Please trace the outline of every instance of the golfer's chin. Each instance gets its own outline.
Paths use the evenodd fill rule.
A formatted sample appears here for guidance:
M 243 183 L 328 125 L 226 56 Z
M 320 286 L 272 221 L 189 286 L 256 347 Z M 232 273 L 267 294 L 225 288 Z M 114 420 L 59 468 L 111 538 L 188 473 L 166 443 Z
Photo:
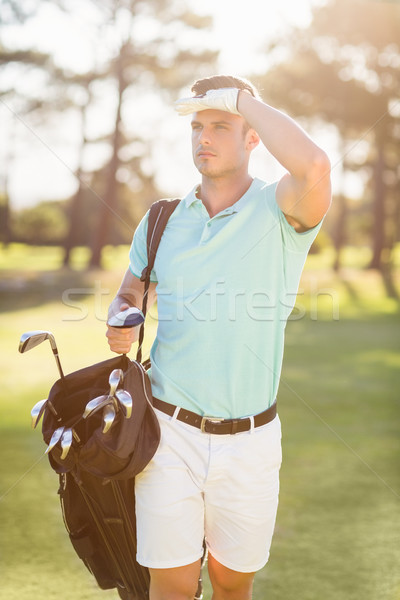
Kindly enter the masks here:
M 195 165 L 198 171 L 201 175 L 206 177 L 213 178 L 220 177 L 222 172 L 214 167 L 213 167 L 205 162 L 201 161 L 203 162 L 195 162 Z

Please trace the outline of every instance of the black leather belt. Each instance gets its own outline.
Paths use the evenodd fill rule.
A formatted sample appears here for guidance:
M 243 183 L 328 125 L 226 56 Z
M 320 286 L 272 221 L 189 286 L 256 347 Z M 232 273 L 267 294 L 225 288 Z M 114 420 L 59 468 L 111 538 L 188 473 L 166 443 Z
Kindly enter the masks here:
M 176 417 L 177 420 L 198 428 L 203 432 L 213 434 L 234 434 L 247 431 L 251 429 L 253 419 L 254 421 L 254 427 L 259 427 L 273 420 L 277 413 L 277 405 L 276 401 L 270 408 L 252 417 L 246 417 L 235 419 L 226 419 L 207 416 L 202 416 L 183 408 L 179 408 Z M 177 410 L 177 407 L 157 398 L 153 397 L 153 403 L 154 407 L 172 417 Z

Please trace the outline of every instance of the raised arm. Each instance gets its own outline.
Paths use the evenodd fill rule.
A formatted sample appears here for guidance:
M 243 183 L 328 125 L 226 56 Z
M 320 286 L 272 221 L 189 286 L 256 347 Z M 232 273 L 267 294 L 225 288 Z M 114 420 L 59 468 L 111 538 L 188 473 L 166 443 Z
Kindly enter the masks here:
M 133 275 L 129 268 L 126 272 L 116 296 L 110 305 L 108 313 L 108 318 L 129 307 L 134 306 L 140 309 L 142 308 L 142 304 L 144 289 L 144 283 L 138 278 Z M 129 352 L 133 343 L 138 340 L 139 331 L 139 327 L 127 328 L 117 328 L 107 325 L 107 330 L 106 335 L 111 351 L 122 354 Z M 154 302 L 156 297 L 156 283 L 150 283 L 148 295 L 147 309 L 149 309 Z
M 312 228 L 319 223 L 329 208 L 331 200 L 330 163 L 327 156 L 293 120 L 279 111 L 256 99 L 248 93 L 241 91 L 238 96 L 237 107 L 238 111 L 258 134 L 264 145 L 288 172 L 281 179 L 277 188 L 277 202 L 289 223 L 299 232 Z
M 182 115 L 209 109 L 221 110 L 242 116 L 257 134 L 265 146 L 288 172 L 280 180 L 277 190 L 277 201 L 288 222 L 299 232 L 312 228 L 319 223 L 329 208 L 331 200 L 330 163 L 327 156 L 290 117 L 259 100 L 246 91 L 235 88 L 219 88 L 195 97 L 179 99 L 175 104 L 176 110 Z

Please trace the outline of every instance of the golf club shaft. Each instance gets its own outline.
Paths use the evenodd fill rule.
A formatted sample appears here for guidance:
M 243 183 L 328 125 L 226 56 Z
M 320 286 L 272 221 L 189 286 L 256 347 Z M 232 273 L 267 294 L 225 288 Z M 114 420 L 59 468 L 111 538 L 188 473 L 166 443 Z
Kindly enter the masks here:
M 65 377 L 62 369 L 61 364 L 58 353 L 57 349 L 52 349 L 56 361 L 60 376 L 63 381 L 65 381 Z

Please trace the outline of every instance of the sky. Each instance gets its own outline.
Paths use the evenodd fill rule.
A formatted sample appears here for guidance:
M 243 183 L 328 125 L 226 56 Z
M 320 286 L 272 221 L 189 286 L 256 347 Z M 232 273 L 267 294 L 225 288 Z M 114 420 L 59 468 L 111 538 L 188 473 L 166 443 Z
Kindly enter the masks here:
M 216 39 L 220 40 L 221 46 L 220 62 L 222 70 L 239 72 L 248 71 L 250 64 L 252 72 L 265 68 L 266 62 L 258 50 L 277 34 L 283 36 L 287 35 L 289 26 L 307 26 L 311 20 L 311 8 L 313 4 L 318 4 L 317 0 L 279 0 L 278 2 L 270 0 L 248 0 L 244 2 L 231 0 L 202 0 L 201 5 L 202 12 L 206 14 L 213 14 L 216 33 Z
M 10 107 L 0 102 L 0 159 L 3 163 L 13 156 L 9 187 L 13 208 L 19 208 L 34 204 L 41 200 L 63 198 L 73 193 L 77 182 L 72 174 L 77 165 L 75 127 L 74 118 L 59 118 L 45 129 L 38 124 L 16 117 L 12 118 Z M 193 0 L 196 12 L 213 15 L 214 31 L 210 39 L 212 45 L 220 48 L 219 72 L 242 74 L 266 70 L 268 57 L 261 50 L 273 37 L 289 35 L 290 26 L 308 26 L 311 18 L 311 6 L 324 0 L 281 0 L 274 2 L 267 0 L 248 0 L 244 3 L 231 0 L 202 0 L 201 5 Z M 51 51 L 56 62 L 83 71 L 89 67 L 94 57 L 101 54 L 102 49 L 95 45 L 88 24 L 94 23 L 97 17 L 96 11 L 89 9 L 74 21 L 61 15 L 54 6 L 49 5 L 37 18 L 26 24 L 22 30 L 5 29 L 1 37 L 9 43 L 19 39 L 21 44 L 34 45 L 43 51 Z M 163 141 L 156 150 L 159 184 L 171 195 L 184 195 L 197 181 L 197 174 L 191 162 L 189 124 L 182 118 L 172 117 L 162 124 L 160 135 Z M 258 148 L 253 157 L 251 166 L 253 175 L 272 181 L 283 175 L 282 167 L 262 148 Z M 328 130 L 324 133 L 323 143 L 335 145 L 335 133 Z M 13 131 L 17 133 L 15 146 L 11 148 L 7 141 L 13 138 Z M 100 148 L 92 159 L 93 163 L 102 158 Z M 100 110 L 93 128 L 103 122 Z M 32 85 L 28 76 L 23 85 Z M 105 43 L 112 44 L 114 40 L 108 39 Z M 175 141 L 171 153 L 171 140 Z M 145 122 L 145 107 L 143 117 Z

